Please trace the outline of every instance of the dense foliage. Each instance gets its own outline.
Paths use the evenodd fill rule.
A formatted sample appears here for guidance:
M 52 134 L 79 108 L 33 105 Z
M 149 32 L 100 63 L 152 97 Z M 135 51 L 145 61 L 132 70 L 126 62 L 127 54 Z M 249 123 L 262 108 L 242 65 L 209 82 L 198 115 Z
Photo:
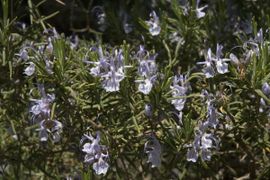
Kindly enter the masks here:
M 1 0 L 2 13 L 0 24 L 0 177 L 6 179 L 183 179 L 234 179 L 267 179 L 270 175 L 270 62 L 269 5 L 268 1 L 200 0 L 150 0 L 146 2 L 141 0 L 125 0 L 97 2 L 91 0 L 87 1 L 26 1 Z M 56 8 L 60 12 L 44 13 L 44 7 Z

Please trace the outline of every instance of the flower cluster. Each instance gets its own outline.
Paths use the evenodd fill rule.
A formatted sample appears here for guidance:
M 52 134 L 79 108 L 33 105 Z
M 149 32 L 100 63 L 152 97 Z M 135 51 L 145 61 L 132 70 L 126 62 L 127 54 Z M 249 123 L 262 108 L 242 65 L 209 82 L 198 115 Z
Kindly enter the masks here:
M 202 11 L 204 10 L 204 9 L 208 7 L 208 5 L 207 5 L 200 7 L 199 8 L 200 0 L 196 0 L 196 6 L 195 13 L 197 18 L 200 19 L 204 17 L 206 13 Z M 180 6 L 183 10 L 183 13 L 185 16 L 189 15 L 189 11 L 191 11 L 191 7 L 189 1 L 184 0 L 180 0 L 179 2 Z M 193 9 L 192 11 L 194 11 Z
M 60 134 L 62 130 L 62 123 L 56 120 L 52 120 L 51 117 L 51 113 L 50 104 L 54 101 L 55 97 L 53 94 L 47 94 L 46 95 L 45 90 L 43 85 L 39 85 L 39 89 L 42 96 L 42 98 L 40 99 L 32 99 L 32 100 L 35 104 L 31 107 L 30 111 L 33 115 L 32 116 L 32 120 L 33 118 L 34 122 L 39 122 L 39 128 L 37 129 L 39 132 L 40 141 L 47 141 L 48 139 L 48 134 L 52 134 L 52 140 L 57 143 L 60 139 Z
M 84 162 L 87 164 L 92 164 L 92 166 L 96 174 L 99 175 L 103 174 L 104 176 L 107 172 L 109 167 L 109 165 L 107 162 L 109 156 L 108 153 L 106 146 L 98 144 L 100 143 L 100 132 L 98 131 L 95 138 L 90 134 L 88 135 L 85 134 L 81 140 L 81 142 L 79 143 L 83 144 L 84 143 L 83 148 L 82 151 L 87 154 L 85 154 Z M 86 141 L 86 140 L 91 142 L 87 142 L 85 144 L 84 141 Z
M 209 130 L 210 132 L 210 128 L 216 129 L 216 128 L 218 124 L 217 115 L 217 111 L 214 106 L 213 103 L 214 99 L 212 99 L 212 94 L 209 94 L 205 91 L 203 96 L 207 96 L 207 102 L 206 100 L 207 106 L 207 120 L 200 124 L 195 136 L 194 140 L 187 153 L 187 161 L 189 161 L 196 162 L 198 158 L 200 151 L 201 153 L 202 160 L 206 161 L 210 161 L 211 159 L 211 149 L 216 148 L 214 149 L 218 149 L 219 142 L 214 136 L 212 132 L 208 133 Z
M 204 66 L 204 67 L 203 71 L 206 77 L 207 78 L 211 78 L 215 76 L 215 71 L 214 66 L 215 64 L 216 69 L 219 74 L 224 74 L 228 72 L 228 66 L 227 62 L 231 60 L 230 59 L 224 58 L 222 58 L 222 52 L 223 46 L 217 44 L 216 51 L 216 55 L 212 55 L 212 52 L 210 48 L 208 50 L 206 55 L 205 60 L 204 62 L 199 62 L 196 64 L 203 64 Z
M 140 77 L 140 79 L 135 81 L 139 83 L 138 90 L 144 94 L 149 94 L 157 78 L 157 66 L 155 62 L 156 54 L 154 55 L 150 55 L 150 53 L 146 50 L 145 50 L 143 46 L 140 46 L 140 48 L 136 55 L 136 59 L 137 59 L 139 63 L 138 70 L 138 74 Z
M 54 47 L 53 46 L 53 41 L 59 38 L 60 38 L 60 36 L 54 28 L 51 29 L 47 29 L 42 33 L 47 36 L 46 37 L 45 42 L 38 44 L 31 43 L 28 45 L 24 45 L 18 54 L 16 54 L 19 58 L 19 59 L 24 61 L 28 66 L 24 69 L 24 74 L 28 76 L 32 76 L 35 73 L 36 69 L 36 63 L 40 63 L 37 61 L 44 60 L 45 66 L 45 70 L 46 70 L 48 74 L 53 74 L 53 63 L 51 59 L 53 52 Z M 32 52 L 33 54 L 30 53 Z
M 107 92 L 112 92 L 119 91 L 120 87 L 120 82 L 125 78 L 124 69 L 129 66 L 124 66 L 124 58 L 122 54 L 122 50 L 114 50 L 114 53 L 112 54 L 108 52 L 103 53 L 103 51 L 101 47 L 99 47 L 98 52 L 99 57 L 99 61 L 97 62 L 89 62 L 90 64 L 94 64 L 95 66 L 90 69 L 90 74 L 96 77 L 98 77 L 102 78 L 102 86 L 105 90 Z
M 27 64 L 29 65 L 25 68 L 24 73 L 24 74 L 28 76 L 32 76 L 34 74 L 35 70 L 35 65 L 34 63 L 30 61 L 28 63 L 29 58 L 28 51 L 27 52 L 27 47 L 23 47 L 20 51 L 20 52 L 16 54 L 19 58 L 19 60 L 22 60 Z

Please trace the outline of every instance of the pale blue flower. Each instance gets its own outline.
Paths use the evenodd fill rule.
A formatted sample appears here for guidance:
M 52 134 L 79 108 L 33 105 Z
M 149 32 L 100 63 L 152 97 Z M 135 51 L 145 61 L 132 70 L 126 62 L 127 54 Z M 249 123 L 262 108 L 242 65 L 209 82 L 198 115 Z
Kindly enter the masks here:
M 144 94 L 146 94 L 146 95 L 150 93 L 153 86 L 152 82 L 150 81 L 152 80 L 146 79 L 144 80 L 136 80 L 136 82 L 139 82 L 138 90 Z
M 202 157 L 202 160 L 206 161 L 210 161 L 211 159 L 211 151 L 208 149 L 202 149 L 201 153 Z
M 218 147 L 219 142 L 218 141 L 213 135 L 214 134 L 208 133 L 204 133 L 202 136 L 201 140 L 201 144 L 202 148 L 201 146 L 202 158 L 203 160 L 210 161 L 211 159 L 211 153 L 210 149 L 214 148 L 217 149 Z
M 109 70 L 107 73 L 101 76 L 104 79 L 102 83 L 103 88 L 108 92 L 110 92 L 119 91 L 120 87 L 120 83 L 124 78 L 125 77 L 124 70 L 125 67 L 123 63 L 123 59 L 122 50 L 119 51 L 115 50 L 115 52 L 114 57 L 110 59 Z
M 54 49 L 52 41 L 54 40 L 50 37 L 48 39 L 48 43 L 46 47 L 46 51 L 50 52 L 49 53 L 49 54 L 53 54 L 53 47 Z
M 216 61 L 216 66 L 218 73 L 223 74 L 227 73 L 228 71 L 228 64 L 226 63 L 221 59 L 220 59 Z
M 120 87 L 120 80 L 121 82 L 124 78 L 124 73 L 122 68 L 120 68 L 116 71 L 115 71 L 113 66 L 111 66 L 111 71 L 110 71 L 106 74 L 100 77 L 103 77 L 104 79 L 102 83 L 102 87 L 107 91 L 105 92 L 112 92 L 119 91 Z
M 148 154 L 148 161 L 146 162 L 151 163 L 151 167 L 153 168 L 155 167 L 159 167 L 161 164 L 161 146 L 159 142 L 155 136 L 155 135 L 152 134 L 149 139 L 145 144 L 144 149 L 145 153 Z
M 86 133 L 82 139 L 83 141 L 81 143 L 85 140 L 91 141 L 91 143 L 88 143 L 88 142 L 83 145 L 83 147 L 82 151 L 88 154 L 94 155 L 95 154 L 99 153 L 101 150 L 101 146 L 99 145 L 100 139 L 100 133 L 99 130 L 96 134 L 96 138 L 95 138 L 90 134 L 91 135 L 86 135 Z
M 98 52 L 99 57 L 99 61 L 97 62 L 91 62 L 85 61 L 88 63 L 96 65 L 90 69 L 90 74 L 97 77 L 101 77 L 102 82 L 102 86 L 105 90 L 107 92 L 112 92 L 119 91 L 120 89 L 120 83 L 124 78 L 125 76 L 124 69 L 130 66 L 124 66 L 124 59 L 121 48 L 120 51 L 116 49 L 113 54 L 111 54 L 107 52 L 103 53 L 103 51 L 101 47 L 99 47 Z
M 198 153 L 195 148 L 190 148 L 192 149 L 188 149 L 187 156 L 187 161 L 190 161 L 195 163 L 196 162 L 197 162 L 198 157 Z
M 19 54 L 15 54 L 18 56 L 19 56 L 19 58 L 25 61 L 29 59 L 28 53 L 26 49 L 24 48 L 20 50 Z
M 39 137 L 41 142 L 45 142 L 48 141 L 48 133 L 46 129 L 41 127 L 38 129 L 36 130 L 39 131 Z
M 44 96 L 40 99 L 36 100 L 37 99 L 33 99 L 31 100 L 35 102 L 35 105 L 32 106 L 30 112 L 31 112 L 35 115 L 38 115 L 42 113 L 44 116 L 45 117 L 49 117 L 50 115 L 50 103 L 52 103 L 53 102 L 55 98 L 54 94 L 50 95 L 52 94 L 48 94 Z
M 240 62 L 236 55 L 232 53 L 229 55 L 231 61 L 236 65 L 239 65 L 240 63 Z
M 152 11 L 150 14 L 150 20 L 148 21 L 146 21 L 147 26 L 148 24 L 149 31 L 152 36 L 156 36 L 160 34 L 161 29 L 160 25 L 159 18 L 156 14 L 155 11 Z
M 169 39 L 171 43 L 179 43 L 179 41 L 182 46 L 185 42 L 184 38 L 181 37 L 177 32 L 173 32 L 173 33 L 169 35 Z
M 214 61 L 212 57 L 212 52 L 210 48 L 209 48 L 205 57 L 205 61 L 203 62 L 199 62 L 196 64 L 200 64 L 204 65 L 203 71 L 205 75 L 206 78 L 210 78 L 214 77 L 215 73 L 215 71 L 213 67 L 213 61 Z
M 214 60 L 216 63 L 217 72 L 221 74 L 224 74 L 228 72 L 228 64 L 226 62 L 230 61 L 230 59 L 221 58 L 223 54 L 222 53 L 223 46 L 218 44 L 217 43 L 216 52 L 216 58 Z
M 264 41 L 263 36 L 263 31 L 261 27 L 260 29 L 257 33 L 255 39 L 256 42 L 260 44 L 263 44 Z
M 206 78 L 210 78 L 214 77 L 215 73 L 215 71 L 213 67 L 213 63 L 215 64 L 217 72 L 220 74 L 224 74 L 228 72 L 228 66 L 227 62 L 231 60 L 230 59 L 222 58 L 222 49 L 223 47 L 217 43 L 216 54 L 215 56 L 212 56 L 212 52 L 210 48 L 208 49 L 207 54 L 205 58 L 206 60 L 203 62 L 199 62 L 196 64 L 203 64 L 204 66 L 204 67 L 203 71 L 206 77 Z
M 70 48 L 73 50 L 77 48 L 79 43 L 79 39 L 78 35 L 73 34 L 69 39 L 70 39 Z
M 45 68 L 48 74 L 53 74 L 54 73 L 53 70 L 53 62 L 52 62 L 47 58 L 45 56 Z
M 262 98 L 260 98 L 260 101 L 259 112 L 262 113 L 267 109 L 267 106 L 265 100 Z
M 60 140 L 60 134 L 62 131 L 62 127 L 63 129 L 62 123 L 56 120 L 44 120 L 39 123 L 40 127 L 40 128 L 36 130 L 39 131 L 40 141 L 42 141 L 43 142 L 48 140 L 48 134 L 51 134 L 53 142 L 59 142 Z
M 145 94 L 149 94 L 150 93 L 154 83 L 155 83 L 157 76 L 157 66 L 155 62 L 156 55 L 152 55 L 152 57 L 149 52 L 145 50 L 143 46 L 140 46 L 140 48 L 135 57 L 138 61 L 139 63 L 138 70 L 138 74 L 140 77 L 140 79 L 135 81 L 139 83 L 138 90 L 143 93 Z
M 90 74 L 96 77 L 100 76 L 107 73 L 109 70 L 109 65 L 110 67 L 109 59 L 110 57 L 109 53 L 105 52 L 105 56 L 101 47 L 99 47 L 98 50 L 99 61 L 97 62 L 91 62 L 85 61 L 88 63 L 96 65 L 90 69 Z
M 204 75 L 205 73 L 206 78 L 210 78 L 214 77 L 215 73 L 215 72 L 210 62 L 206 62 L 205 65 L 204 70 L 203 68 Z
M 188 150 L 187 155 L 187 161 L 196 162 L 198 158 L 199 154 L 200 151 L 201 153 L 201 155 L 203 160 L 208 160 L 208 162 L 211 158 L 211 152 L 210 150 L 214 148 L 217 149 L 218 147 L 219 142 L 218 141 L 211 133 L 199 132 L 195 137 L 195 139 L 190 149 Z
M 188 90 L 188 85 L 186 81 L 186 76 L 183 75 L 177 76 L 178 75 L 174 76 L 173 85 L 170 87 L 172 91 L 172 96 L 176 99 L 173 99 L 171 103 L 173 104 L 178 111 L 182 111 L 184 107 L 186 101 L 186 97 L 185 97 Z
M 207 120 L 209 124 L 209 126 L 210 126 L 214 128 L 216 128 L 217 124 L 218 126 L 217 114 L 216 110 L 212 103 L 213 102 L 209 100 L 208 102 L 207 100 Z
M 205 5 L 205 6 L 199 8 L 199 6 L 200 0 L 197 0 L 196 7 L 196 15 L 198 19 L 199 19 L 205 16 L 205 12 L 202 11 L 207 7 L 209 6 Z
M 153 113 L 153 109 L 151 104 L 146 104 L 145 107 L 145 115 L 148 117 L 152 117 Z
M 139 63 L 138 71 L 139 75 L 148 78 L 146 77 L 151 77 L 155 75 L 157 70 L 157 67 L 154 59 L 149 59 L 145 60 L 141 60 Z
M 213 145 L 212 141 L 213 135 L 212 134 L 204 133 L 201 138 L 201 145 L 203 149 L 213 148 L 212 147 L 212 143 Z
M 182 111 L 184 107 L 186 100 L 186 98 L 184 97 L 180 98 L 177 96 L 185 96 L 186 90 L 186 89 L 182 87 L 177 87 L 179 88 L 174 87 L 173 92 L 173 97 L 177 97 L 179 99 L 173 99 L 171 103 L 173 104 L 178 111 Z
M 99 130 L 96 134 L 96 138 L 94 138 L 91 134 L 87 135 L 84 135 L 80 142 L 80 144 L 83 144 L 85 140 L 89 141 L 83 145 L 83 147 L 82 151 L 87 154 L 85 154 L 84 162 L 88 164 L 92 164 L 93 169 L 94 169 L 96 174 L 99 175 L 103 174 L 104 176 L 107 172 L 109 167 L 109 165 L 106 161 L 108 158 L 108 153 L 107 149 L 104 145 L 100 145 L 100 134 Z
M 270 85 L 266 82 L 265 82 L 262 87 L 262 92 L 267 96 L 269 96 L 270 94 Z
M 183 14 L 183 15 L 187 16 L 189 13 L 191 7 L 190 6 L 189 1 L 185 0 L 179 0 L 180 8 L 182 8 Z
M 192 148 L 188 150 L 187 159 L 189 161 L 196 162 L 200 152 L 201 154 L 202 160 L 207 161 L 211 160 L 211 152 L 210 150 L 214 148 L 218 149 L 219 142 L 217 138 L 216 139 L 212 133 L 208 133 L 209 129 L 210 128 L 214 128 L 218 125 L 217 114 L 216 110 L 213 104 L 214 98 L 212 94 L 207 92 L 206 90 L 203 90 L 202 95 L 202 97 L 206 98 L 207 110 L 207 120 L 199 124 L 199 127 L 195 129 L 197 129 L 195 137 L 193 142 L 191 146 L 190 145 L 188 146 Z
M 28 65 L 24 71 L 24 75 L 25 74 L 28 76 L 32 76 L 34 74 L 35 70 L 35 64 L 33 62 L 29 62 L 29 67 Z
M 94 169 L 96 174 L 99 175 L 103 174 L 104 176 L 107 172 L 109 167 L 109 165 L 106 161 L 105 162 L 103 158 L 108 156 L 102 154 L 102 157 L 99 158 L 97 162 L 93 163 L 93 169 Z

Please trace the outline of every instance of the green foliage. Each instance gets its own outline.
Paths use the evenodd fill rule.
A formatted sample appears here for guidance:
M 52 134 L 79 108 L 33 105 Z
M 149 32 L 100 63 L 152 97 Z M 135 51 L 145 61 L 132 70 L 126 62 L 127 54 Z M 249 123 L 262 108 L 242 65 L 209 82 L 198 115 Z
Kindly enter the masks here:
M 30 21 L 29 27 L 22 30 L 15 29 L 18 17 L 10 18 L 9 0 L 2 0 L 2 13 L 0 25 L 0 177 L 6 179 L 62 179 L 70 177 L 84 179 L 202 179 L 231 179 L 235 178 L 266 179 L 270 176 L 270 124 L 269 113 L 270 97 L 261 87 L 266 83 L 270 83 L 269 24 L 269 7 L 261 2 L 212 0 L 201 2 L 208 5 L 205 16 L 201 18 L 196 17 L 196 0 L 189 0 L 190 8 L 184 9 L 177 0 L 158 0 L 142 6 L 145 1 L 119 1 L 119 9 L 129 10 L 133 23 L 133 31 L 127 34 L 123 29 L 123 21 L 117 13 L 116 3 L 107 1 L 102 3 L 107 16 L 107 29 L 103 31 L 90 27 L 91 31 L 81 35 L 78 46 L 72 47 L 70 39 L 63 34 L 51 35 L 44 33 L 50 26 L 46 21 L 57 15 L 58 11 L 48 16 L 41 15 L 37 8 L 47 1 L 36 4 L 29 0 L 27 4 Z M 206 130 L 217 136 L 220 142 L 219 148 L 212 151 L 211 161 L 204 161 L 201 152 L 196 164 L 187 160 L 187 153 L 196 136 L 200 126 L 208 117 L 209 111 L 205 101 L 202 97 L 202 89 L 215 97 L 214 105 L 219 123 L 217 127 Z M 103 87 L 103 76 L 97 77 L 91 75 L 90 71 L 100 59 L 100 51 L 111 56 L 120 48 L 122 51 L 125 77 L 120 83 L 120 91 L 106 92 Z M 34 99 L 41 99 L 43 95 L 39 87 L 42 83 L 47 94 L 55 94 L 55 100 L 49 105 L 50 113 L 49 119 L 60 121 L 63 125 L 60 142 L 54 142 L 53 136 L 49 136 L 47 142 L 41 142 L 38 130 L 41 126 L 30 111 L 34 104 Z M 104 177 L 96 175 L 91 165 L 87 166 L 84 161 L 83 145 L 79 143 L 83 135 L 89 133 L 95 136 L 98 131 L 101 132 L 101 144 L 107 146 L 109 155 L 108 162 L 110 168 Z M 144 45 L 151 55 L 157 54 L 156 61 L 158 68 L 155 84 L 149 94 L 144 94 L 138 90 L 140 76 L 138 72 L 139 61 L 136 56 L 140 44 Z M 224 57 L 230 59 L 228 73 L 216 75 L 212 78 L 206 78 L 199 63 L 207 56 L 207 48 L 215 49 L 217 43 L 224 45 Z M 161 166 L 153 168 L 148 164 L 144 146 L 151 135 L 155 136 L 161 145 Z M 174 96 L 172 88 L 175 75 L 185 74 L 187 78 L 185 85 L 189 87 L 187 94 Z M 161 33 L 157 36 L 152 36 L 146 21 L 152 9 L 155 9 L 160 21 Z M 178 112 L 171 102 L 177 99 L 186 99 L 182 120 L 179 120 Z M 31 61 L 36 68 L 32 75 L 27 76 L 25 71 Z M 264 31 L 263 42 L 257 42 L 256 38 L 261 27 Z M 148 116 L 145 111 L 145 104 L 151 104 L 152 115 Z M 22 50 L 27 50 L 28 60 L 23 60 L 21 54 Z M 243 23 L 253 30 L 249 33 L 240 24 Z M 231 53 L 235 54 L 239 63 L 232 62 Z M 239 13 L 235 13 L 235 8 L 239 8 Z

